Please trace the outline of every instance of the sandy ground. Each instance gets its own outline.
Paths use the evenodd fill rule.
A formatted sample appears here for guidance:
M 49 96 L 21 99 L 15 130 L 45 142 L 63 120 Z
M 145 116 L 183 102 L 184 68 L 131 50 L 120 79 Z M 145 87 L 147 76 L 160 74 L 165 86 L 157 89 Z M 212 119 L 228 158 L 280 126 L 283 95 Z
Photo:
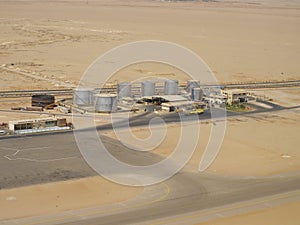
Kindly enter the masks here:
M 276 225 L 283 225 L 281 224 L 290 225 L 296 225 L 300 219 L 299 210 L 300 202 L 294 202 L 279 206 L 254 212 L 232 217 L 220 219 L 204 223 L 201 223 L 201 225 L 233 225 L 231 224 L 240 225 L 254 225 L 252 224 L 261 225 L 269 224 Z
M 265 96 L 269 98 L 272 98 L 272 101 L 275 103 L 285 107 L 291 107 L 299 105 L 300 101 L 300 94 L 299 96 L 300 89 L 299 87 L 296 87 L 292 88 L 275 89 L 263 90 L 256 90 L 255 93 L 256 95 L 261 96 Z
M 299 143 L 299 115 L 292 113 L 285 113 L 285 114 L 264 115 L 253 118 L 244 118 L 233 120 L 228 122 L 224 141 L 219 154 L 216 160 L 209 169 L 211 172 L 227 175 L 253 176 L 270 175 L 286 172 L 297 171 L 300 169 L 300 155 L 298 149 Z M 255 166 L 253 166 L 253 162 L 255 162 Z
M 95 206 L 101 204 L 108 204 L 127 200 L 141 193 L 144 188 L 131 187 L 127 187 L 110 182 L 100 177 L 90 177 L 81 179 L 47 184 L 24 187 L 14 189 L 0 190 L 0 203 L 1 207 L 0 214 L 0 220 L 16 218 L 55 213 L 68 210 Z
M 40 3 L 31 1 L 0 1 L 0 10 L 1 14 L 0 23 L 1 32 L 0 41 L 0 65 L 5 64 L 22 70 L 31 71 L 41 76 L 54 77 L 58 80 L 77 82 L 92 61 L 109 49 L 128 42 L 149 39 L 169 41 L 185 46 L 200 55 L 208 64 L 214 72 L 219 81 L 224 82 L 235 81 L 276 80 L 299 78 L 299 32 L 300 23 L 299 4 L 286 5 L 286 0 L 283 5 L 273 3 L 279 1 L 261 1 L 257 4 L 230 2 L 203 2 L 189 3 L 134 1 L 103 1 L 90 1 L 88 5 L 83 1 L 70 2 L 66 1 L 53 1 Z M 158 67 L 138 65 L 129 69 L 129 74 L 139 77 L 144 74 L 160 75 L 166 73 L 171 75 L 174 71 L 166 71 Z M 128 77 L 128 71 L 119 73 L 124 77 Z M 180 79 L 181 75 L 177 73 L 175 78 Z

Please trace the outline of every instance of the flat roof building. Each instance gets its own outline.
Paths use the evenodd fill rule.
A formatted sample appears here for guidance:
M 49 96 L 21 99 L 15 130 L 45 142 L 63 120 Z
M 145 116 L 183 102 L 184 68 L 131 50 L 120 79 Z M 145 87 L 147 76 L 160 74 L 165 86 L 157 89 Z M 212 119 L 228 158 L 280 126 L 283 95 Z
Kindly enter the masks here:
M 247 97 L 248 93 L 246 90 L 237 89 L 233 89 L 235 90 L 222 90 L 222 94 L 226 96 L 227 98 L 227 103 L 230 104 L 241 102 L 243 102 L 247 101 Z
M 194 102 L 192 101 L 185 100 L 185 101 L 170 102 L 166 102 L 161 104 L 162 110 L 170 112 L 173 112 L 184 109 L 185 108 L 193 106 Z
M 146 96 L 142 97 L 142 100 L 147 101 L 152 101 L 169 102 L 174 102 L 183 101 L 187 101 L 188 99 L 180 95 L 156 95 L 152 96 Z
M 10 130 L 16 133 L 33 133 L 38 132 L 53 131 L 57 130 L 70 129 L 67 125 L 67 123 L 66 118 L 65 118 L 46 117 L 48 118 L 27 119 L 23 120 L 9 121 L 9 130 Z

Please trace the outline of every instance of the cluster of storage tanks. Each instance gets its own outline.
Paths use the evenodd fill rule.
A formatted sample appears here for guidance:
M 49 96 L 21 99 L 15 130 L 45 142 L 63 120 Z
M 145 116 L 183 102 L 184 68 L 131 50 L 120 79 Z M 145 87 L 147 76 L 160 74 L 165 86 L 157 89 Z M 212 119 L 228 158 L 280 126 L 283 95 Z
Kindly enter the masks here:
M 117 104 L 119 99 L 126 98 L 133 98 L 132 83 L 128 82 L 120 82 L 117 86 L 116 94 L 99 94 L 95 89 L 91 88 L 78 88 L 74 90 L 73 97 L 73 104 L 80 106 L 94 106 L 94 110 L 97 112 L 112 112 L 117 111 Z M 140 83 L 139 93 L 139 97 L 145 97 L 157 95 L 156 90 L 156 81 L 147 80 Z M 202 91 L 200 87 L 200 81 L 196 80 L 188 80 L 186 90 L 192 100 L 201 100 L 202 96 Z M 164 95 L 179 95 L 179 87 L 178 80 L 165 80 L 163 89 Z
M 85 106 L 94 106 L 95 111 L 98 112 L 113 112 L 117 110 L 117 95 L 115 94 L 100 94 L 95 91 L 95 89 L 89 88 L 78 88 L 74 90 L 73 97 L 73 104 L 84 107 Z
M 153 96 L 158 93 L 156 93 L 156 83 L 157 82 L 148 80 L 146 81 L 142 81 L 140 84 L 140 96 L 142 97 L 149 96 Z M 132 84 L 128 82 L 121 82 L 123 83 L 118 83 L 117 91 L 119 100 L 120 99 L 126 97 L 132 97 Z M 164 83 L 164 94 L 167 95 L 177 95 L 178 93 L 178 81 L 176 80 L 166 80 Z

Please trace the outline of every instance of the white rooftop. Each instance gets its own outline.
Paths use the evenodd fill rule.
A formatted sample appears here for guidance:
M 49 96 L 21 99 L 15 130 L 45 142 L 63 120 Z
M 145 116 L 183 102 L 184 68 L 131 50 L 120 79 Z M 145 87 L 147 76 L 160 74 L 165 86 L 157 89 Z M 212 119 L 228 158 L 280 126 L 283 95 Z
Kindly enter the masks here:
M 234 89 L 230 90 L 223 90 L 223 93 L 236 94 L 245 94 L 249 91 L 241 89 L 240 89 Z
M 179 101 L 166 103 L 162 103 L 162 106 L 185 106 L 195 104 L 193 103 L 195 102 L 186 100 L 184 101 Z

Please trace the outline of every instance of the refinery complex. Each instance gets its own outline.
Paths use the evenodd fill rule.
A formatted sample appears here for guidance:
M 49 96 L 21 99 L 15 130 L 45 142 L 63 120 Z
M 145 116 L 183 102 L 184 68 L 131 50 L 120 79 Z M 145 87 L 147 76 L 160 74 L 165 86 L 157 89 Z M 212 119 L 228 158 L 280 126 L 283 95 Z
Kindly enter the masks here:
M 72 123 L 71 118 L 74 115 L 108 115 L 112 113 L 125 113 L 132 112 L 132 115 L 147 113 L 154 113 L 164 115 L 178 113 L 185 116 L 194 115 L 199 115 L 199 119 L 205 111 L 210 111 L 210 108 L 219 108 L 233 111 L 242 112 L 254 110 L 261 101 L 273 100 L 265 96 L 257 95 L 252 89 L 271 87 L 293 86 L 298 85 L 298 82 L 271 82 L 235 84 L 228 84 L 223 86 L 202 84 L 200 80 L 188 80 L 179 84 L 179 80 L 159 79 L 154 79 L 131 82 L 118 82 L 113 84 L 109 83 L 100 88 L 98 87 L 86 87 L 80 86 L 76 88 L 72 89 L 29 91 L 24 91 L 1 93 L 2 97 L 12 97 L 22 99 L 30 98 L 30 105 L 23 107 L 17 106 L 11 107 L 10 112 L 29 113 L 35 113 L 42 117 L 33 116 L 32 119 L 28 118 L 19 120 L 11 120 L 3 122 L 0 127 L 0 135 L 16 135 L 32 133 L 63 131 L 76 129 Z
M 32 118 L 4 121 L 0 125 L 0 135 L 15 135 L 46 132 L 65 131 L 76 129 L 72 123 L 72 115 L 107 115 L 117 113 L 126 113 L 131 112 L 132 116 L 145 113 L 155 113 L 159 115 L 173 114 L 175 113 L 186 116 L 193 115 L 198 115 L 201 119 L 201 115 L 212 108 L 219 108 L 240 113 L 242 112 L 262 110 L 261 106 L 265 102 L 272 105 L 276 108 L 277 106 L 271 103 L 272 99 L 266 96 L 258 95 L 256 89 L 297 86 L 299 85 L 299 81 L 277 82 L 245 83 L 217 85 L 211 85 L 203 84 L 198 80 L 188 80 L 179 84 L 178 80 L 160 79 L 145 80 L 132 82 L 123 82 L 109 83 L 101 87 L 87 87 L 81 86 L 71 89 L 43 90 L 8 92 L 0 92 L 1 97 L 6 98 L 30 99 L 30 105 L 22 106 L 15 105 L 7 112 L 29 113 L 33 113 Z
M 102 113 L 104 112 L 109 113 L 120 111 L 132 111 L 151 112 L 156 111 L 177 112 L 186 111 L 189 109 L 197 109 L 201 106 L 203 109 L 204 93 L 200 86 L 200 81 L 194 80 L 189 80 L 186 85 L 179 85 L 177 80 L 173 80 L 157 81 L 148 80 L 136 83 L 122 82 L 117 84 L 115 89 L 111 89 L 105 93 L 102 89 L 80 88 L 74 90 L 73 97 L 73 104 L 79 108 Z M 93 106 L 90 109 L 89 106 Z
M 11 111 L 45 113 L 49 112 L 51 116 L 39 118 L 28 119 L 8 121 L 8 123 L 4 123 L 1 130 L 2 135 L 7 134 L 22 134 L 61 131 L 74 129 L 73 123 L 67 120 L 65 115 L 80 114 L 97 114 L 123 112 L 146 113 L 156 112 L 157 113 L 180 113 L 186 115 L 199 115 L 203 113 L 211 107 L 219 107 L 223 108 L 228 104 L 234 104 L 240 102 L 247 102 L 248 97 L 248 93 L 243 90 L 222 90 L 217 86 L 212 87 L 202 86 L 200 80 L 189 80 L 185 83 L 179 84 L 178 80 L 166 80 L 145 80 L 137 82 L 119 82 L 114 85 L 101 88 L 79 87 L 72 90 L 72 98 L 69 94 L 63 98 L 54 94 L 40 93 L 31 95 L 31 105 L 24 107 L 12 107 Z

